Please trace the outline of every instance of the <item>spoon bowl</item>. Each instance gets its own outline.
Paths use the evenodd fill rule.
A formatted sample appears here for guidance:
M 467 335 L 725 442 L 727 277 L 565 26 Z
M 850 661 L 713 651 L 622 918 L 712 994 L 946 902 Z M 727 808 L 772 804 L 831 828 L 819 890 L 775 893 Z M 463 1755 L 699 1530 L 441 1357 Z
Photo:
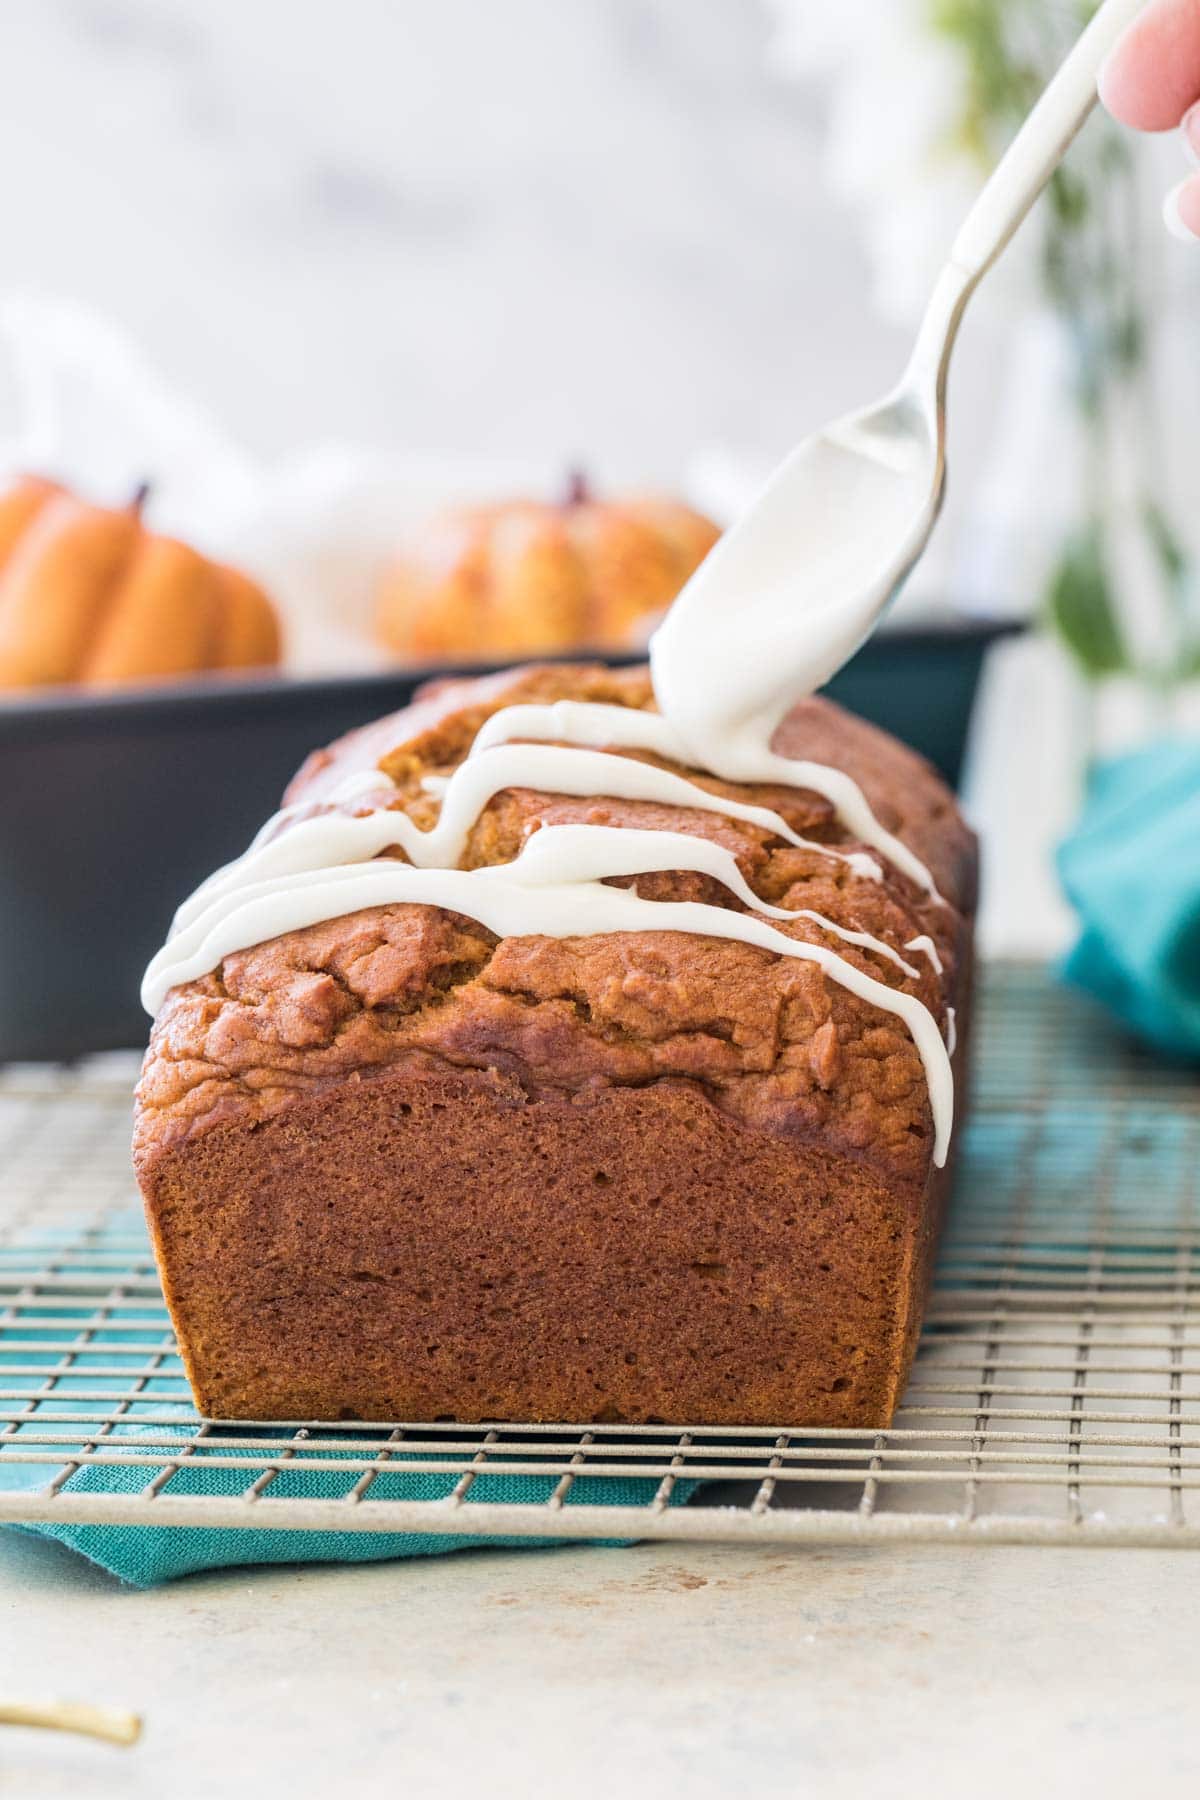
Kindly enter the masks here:
M 879 405 L 850 414 L 803 441 L 785 459 L 747 513 L 721 538 L 663 621 L 650 650 L 659 701 L 687 740 L 699 746 L 700 719 L 688 730 L 690 680 L 678 678 L 684 643 L 713 642 L 720 633 L 728 645 L 719 672 L 729 722 L 783 715 L 798 694 L 819 689 L 858 650 L 918 559 L 937 517 L 944 490 L 944 431 L 935 389 L 924 394 L 907 382 Z M 736 614 L 736 643 L 729 643 L 729 621 Z

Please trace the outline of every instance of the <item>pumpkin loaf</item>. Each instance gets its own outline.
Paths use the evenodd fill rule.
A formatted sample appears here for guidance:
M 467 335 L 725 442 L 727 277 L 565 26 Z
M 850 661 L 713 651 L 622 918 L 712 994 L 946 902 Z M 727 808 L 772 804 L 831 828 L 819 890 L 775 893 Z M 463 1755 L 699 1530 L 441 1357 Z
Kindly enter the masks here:
M 407 903 L 353 913 L 228 956 L 212 974 L 172 989 L 157 1016 L 139 1090 L 134 1157 L 181 1351 L 202 1412 L 231 1418 L 677 1422 L 885 1427 L 913 1357 L 949 1176 L 932 1165 L 933 1132 L 923 1064 L 903 1023 L 829 979 L 819 966 L 733 941 L 666 932 L 500 940 L 466 917 Z M 774 740 L 779 752 L 840 767 L 859 781 L 876 813 L 932 870 L 943 904 L 888 867 L 881 881 L 754 825 L 695 810 L 508 790 L 492 800 L 473 829 L 463 866 L 506 862 L 542 824 L 601 823 L 705 834 L 731 850 L 760 899 L 817 913 L 899 948 L 928 936 L 937 956 L 912 955 L 910 975 L 875 951 L 845 945 L 847 961 L 923 1001 L 946 1030 L 956 1009 L 960 1078 L 969 1002 L 976 848 L 947 788 L 918 756 L 827 702 L 813 698 L 789 715 Z M 437 803 L 422 781 L 459 763 L 484 719 L 504 704 L 569 697 L 646 708 L 652 695 L 645 672 L 555 667 L 440 687 L 418 704 L 309 758 L 285 798 L 317 807 L 350 771 L 380 767 L 397 783 L 394 803 L 428 825 Z M 803 790 L 702 780 L 713 790 L 774 809 L 810 841 L 851 847 L 827 800 Z M 640 876 L 643 897 L 739 904 L 707 875 Z M 818 927 L 798 918 L 786 930 L 818 941 Z

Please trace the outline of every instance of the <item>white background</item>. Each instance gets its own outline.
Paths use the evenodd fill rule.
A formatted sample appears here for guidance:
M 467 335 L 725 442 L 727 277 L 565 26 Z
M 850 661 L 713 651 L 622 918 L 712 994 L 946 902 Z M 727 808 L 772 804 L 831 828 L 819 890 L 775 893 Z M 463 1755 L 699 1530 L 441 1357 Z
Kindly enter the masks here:
M 162 374 L 198 396 L 249 450 L 279 454 L 325 440 L 557 466 L 579 458 L 608 482 L 678 482 L 715 445 L 753 469 L 774 459 L 811 426 L 881 392 L 903 365 L 908 335 L 876 317 L 857 222 L 831 201 L 822 178 L 823 97 L 779 72 L 768 10 L 756 0 L 139 0 L 44 0 L 0 9 L 0 166 L 5 170 L 0 289 L 77 299 L 125 328 Z M 1027 602 L 1040 577 L 1026 515 L 1062 510 L 1064 402 L 1036 348 L 1033 329 L 1002 280 L 975 307 L 959 351 L 952 397 L 952 489 L 935 582 L 1009 609 Z M 1196 515 L 1190 432 L 1200 394 L 1194 335 L 1200 261 L 1165 243 L 1154 195 L 1146 207 L 1144 258 L 1160 338 L 1179 340 L 1167 366 L 1177 444 L 1171 473 L 1185 519 Z M 1150 182 L 1165 189 L 1180 154 L 1165 146 Z M 973 522 L 981 507 L 991 535 L 982 551 Z M 878 156 L 886 165 L 889 124 L 880 119 Z M 993 512 L 1004 512 L 998 561 Z
M 319 437 L 522 457 L 585 456 L 617 479 L 675 479 L 697 445 L 720 440 L 776 455 L 809 424 L 881 389 L 899 369 L 906 339 L 875 319 L 853 224 L 830 205 L 819 179 L 820 103 L 772 70 L 769 20 L 754 0 L 291 0 L 45 0 L 0 10 L 0 165 L 6 170 L 0 281 L 84 300 L 129 328 L 159 366 L 195 388 L 251 447 L 277 451 Z

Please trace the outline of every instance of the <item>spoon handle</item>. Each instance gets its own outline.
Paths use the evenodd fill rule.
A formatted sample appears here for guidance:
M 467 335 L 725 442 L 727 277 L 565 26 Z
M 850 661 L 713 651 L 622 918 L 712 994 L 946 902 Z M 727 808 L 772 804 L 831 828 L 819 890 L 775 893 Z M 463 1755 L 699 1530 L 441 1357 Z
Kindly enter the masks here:
M 1097 102 L 1097 81 L 1104 62 L 1125 29 L 1141 11 L 1144 0 L 1105 0 L 1027 118 L 962 225 L 951 252 L 950 261 L 974 285 L 998 258 L 1038 197 Z

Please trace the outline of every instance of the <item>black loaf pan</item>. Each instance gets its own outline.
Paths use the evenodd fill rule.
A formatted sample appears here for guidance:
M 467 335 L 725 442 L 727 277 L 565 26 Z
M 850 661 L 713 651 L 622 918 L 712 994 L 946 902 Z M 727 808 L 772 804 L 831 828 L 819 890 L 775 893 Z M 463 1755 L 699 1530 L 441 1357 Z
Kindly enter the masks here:
M 137 999 L 142 969 L 162 941 L 176 905 L 211 870 L 239 853 L 279 801 L 282 788 L 309 750 L 408 702 L 415 688 L 444 669 L 345 678 L 232 683 L 81 698 L 66 691 L 0 706 L 0 1061 L 69 1057 L 144 1043 L 148 1024 Z M 924 631 L 895 631 L 872 639 L 829 687 L 832 697 L 920 749 L 953 784 L 958 781 L 984 651 L 1004 628 L 984 625 Z

